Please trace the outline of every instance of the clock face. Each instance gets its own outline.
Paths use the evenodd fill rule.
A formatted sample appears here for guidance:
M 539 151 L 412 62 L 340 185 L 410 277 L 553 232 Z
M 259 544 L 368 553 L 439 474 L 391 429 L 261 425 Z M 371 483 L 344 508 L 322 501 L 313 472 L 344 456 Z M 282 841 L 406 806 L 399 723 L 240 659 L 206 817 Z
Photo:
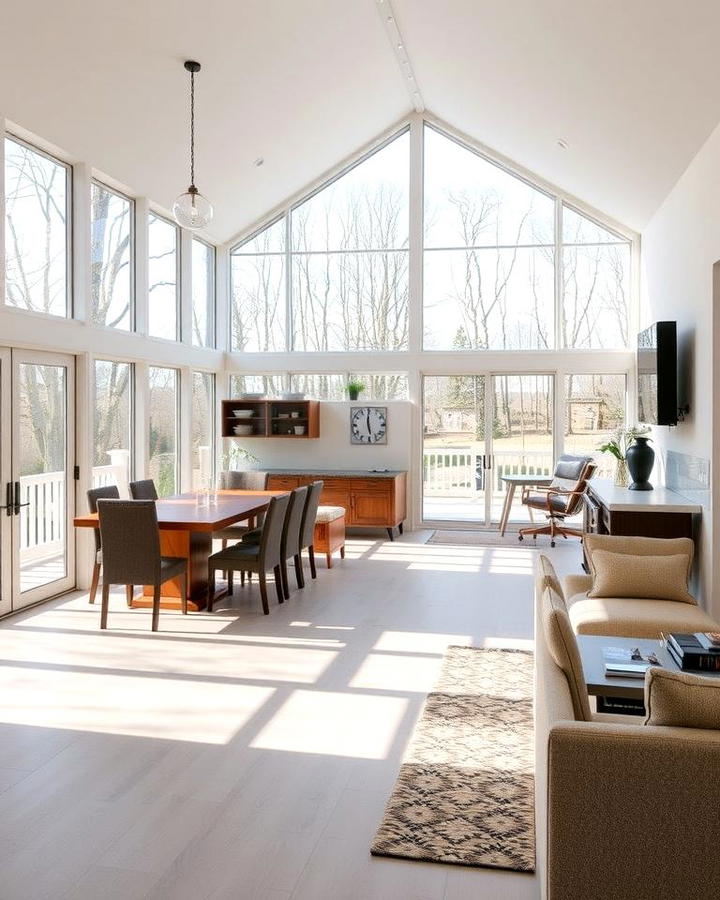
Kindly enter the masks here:
M 372 444 L 387 443 L 387 409 L 383 407 L 359 407 L 351 410 L 351 443 L 358 444 Z

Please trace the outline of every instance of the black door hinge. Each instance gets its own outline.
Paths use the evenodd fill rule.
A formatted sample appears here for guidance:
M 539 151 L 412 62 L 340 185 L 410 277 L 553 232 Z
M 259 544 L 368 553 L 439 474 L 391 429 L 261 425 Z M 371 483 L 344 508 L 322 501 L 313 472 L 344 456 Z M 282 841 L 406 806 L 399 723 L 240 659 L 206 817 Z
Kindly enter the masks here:
M 75 465 L 73 471 L 73 477 L 76 481 L 80 479 L 80 467 L 77 465 Z

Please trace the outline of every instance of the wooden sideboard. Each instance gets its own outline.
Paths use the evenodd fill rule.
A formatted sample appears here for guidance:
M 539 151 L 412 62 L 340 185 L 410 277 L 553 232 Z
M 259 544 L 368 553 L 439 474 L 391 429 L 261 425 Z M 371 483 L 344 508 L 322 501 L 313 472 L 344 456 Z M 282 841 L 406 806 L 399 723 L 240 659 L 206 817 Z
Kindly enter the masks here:
M 406 498 L 407 472 L 395 471 L 374 473 L 360 470 L 354 471 L 325 471 L 269 470 L 267 490 L 289 490 L 321 479 L 324 483 L 321 504 L 343 507 L 346 511 L 346 526 L 377 526 L 386 528 L 389 536 L 393 541 L 395 527 L 402 534 L 404 521 L 407 515 Z
M 659 486 L 652 491 L 639 492 L 617 487 L 609 479 L 594 479 L 589 482 L 587 491 L 584 497 L 584 533 L 667 538 L 694 537 L 694 517 L 702 512 L 701 506 L 666 488 Z

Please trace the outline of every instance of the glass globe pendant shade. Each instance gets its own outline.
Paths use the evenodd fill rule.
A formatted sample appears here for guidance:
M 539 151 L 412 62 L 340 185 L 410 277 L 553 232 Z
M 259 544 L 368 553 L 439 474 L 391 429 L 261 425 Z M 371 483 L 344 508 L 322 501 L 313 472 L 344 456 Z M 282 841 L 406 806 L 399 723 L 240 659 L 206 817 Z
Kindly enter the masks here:
M 173 214 L 176 221 L 181 227 L 193 230 L 205 228 L 213 218 L 213 208 L 211 204 L 192 184 L 187 191 L 178 196 L 173 206 Z

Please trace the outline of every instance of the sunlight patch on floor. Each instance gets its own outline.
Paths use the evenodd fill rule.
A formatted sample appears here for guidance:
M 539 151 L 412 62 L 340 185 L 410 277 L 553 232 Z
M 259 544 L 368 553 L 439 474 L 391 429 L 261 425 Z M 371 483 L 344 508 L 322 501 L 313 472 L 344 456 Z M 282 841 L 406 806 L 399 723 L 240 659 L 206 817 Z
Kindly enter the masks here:
M 295 690 L 270 721 L 251 742 L 250 747 L 290 752 L 320 754 L 369 759 L 386 759 L 407 707 L 407 699 L 345 693 Z
M 371 653 L 364 660 L 348 685 L 352 688 L 410 692 L 424 694 L 432 690 L 437 681 L 443 657 L 429 658 L 425 656 L 407 656 L 387 655 L 380 653 Z
M 436 654 L 443 655 L 446 651 L 448 646 L 453 645 L 465 646 L 473 642 L 470 634 L 452 634 L 428 632 L 417 632 L 386 630 L 381 635 L 374 645 L 372 649 L 377 651 L 392 652 L 406 652 L 424 654 Z

